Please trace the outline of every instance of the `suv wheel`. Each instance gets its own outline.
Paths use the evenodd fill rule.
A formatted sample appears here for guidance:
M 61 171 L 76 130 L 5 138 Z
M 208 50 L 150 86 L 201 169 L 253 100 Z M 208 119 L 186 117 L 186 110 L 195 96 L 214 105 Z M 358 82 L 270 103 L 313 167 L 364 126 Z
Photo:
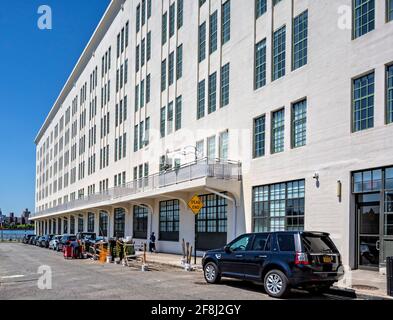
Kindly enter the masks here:
M 285 296 L 287 293 L 289 288 L 288 287 L 288 280 L 285 274 L 279 270 L 270 270 L 266 275 L 264 281 L 264 287 L 269 296 L 277 298 L 281 298 Z
M 209 262 L 205 265 L 204 270 L 204 276 L 206 281 L 211 284 L 214 284 L 219 282 L 221 277 L 219 273 L 217 265 L 213 262 Z

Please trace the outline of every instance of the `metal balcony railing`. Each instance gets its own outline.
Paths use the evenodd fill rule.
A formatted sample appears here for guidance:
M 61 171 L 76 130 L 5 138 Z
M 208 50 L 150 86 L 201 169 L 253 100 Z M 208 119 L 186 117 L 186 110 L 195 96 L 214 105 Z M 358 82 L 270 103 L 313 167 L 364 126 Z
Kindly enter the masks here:
M 242 179 L 241 166 L 241 162 L 227 161 L 222 161 L 218 159 L 212 159 L 204 158 L 182 166 L 177 167 L 136 180 L 127 183 L 116 187 L 70 201 L 61 205 L 37 212 L 31 217 L 37 217 L 54 213 L 72 210 L 100 203 L 105 201 L 109 201 L 146 192 L 152 191 L 198 179 L 207 177 L 225 180 L 235 180 L 239 181 Z

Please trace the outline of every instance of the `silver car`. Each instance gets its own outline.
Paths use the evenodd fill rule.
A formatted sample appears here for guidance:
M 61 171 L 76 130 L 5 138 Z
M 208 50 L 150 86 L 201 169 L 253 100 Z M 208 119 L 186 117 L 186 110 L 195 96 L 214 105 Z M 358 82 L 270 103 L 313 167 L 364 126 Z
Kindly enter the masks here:
M 54 250 L 59 251 L 59 243 L 61 239 L 61 236 L 59 235 L 57 235 L 52 238 L 52 239 L 49 243 L 49 249 L 50 249 Z

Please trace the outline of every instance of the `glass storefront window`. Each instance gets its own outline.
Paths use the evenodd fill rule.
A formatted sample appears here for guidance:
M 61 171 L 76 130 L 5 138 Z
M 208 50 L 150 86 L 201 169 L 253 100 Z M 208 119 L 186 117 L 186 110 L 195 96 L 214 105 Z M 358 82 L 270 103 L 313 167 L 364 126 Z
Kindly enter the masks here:
M 300 230 L 304 230 L 305 198 L 305 181 L 303 180 L 290 182 L 258 187 L 254 187 L 253 192 L 253 226 L 254 232 L 259 232 Z
M 360 172 L 354 173 L 353 176 L 353 189 L 354 193 L 371 192 L 378 191 L 382 189 L 382 170 L 380 169 L 378 170 L 371 170 Z
M 389 190 L 393 190 L 393 168 L 387 168 L 385 172 L 385 189 Z

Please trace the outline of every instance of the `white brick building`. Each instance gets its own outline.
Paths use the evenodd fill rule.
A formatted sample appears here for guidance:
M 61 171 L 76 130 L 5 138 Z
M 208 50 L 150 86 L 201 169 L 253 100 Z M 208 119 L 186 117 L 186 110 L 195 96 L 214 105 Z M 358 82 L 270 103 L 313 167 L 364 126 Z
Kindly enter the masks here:
M 393 1 L 377 0 L 266 0 L 182 0 L 113 0 L 109 6 L 37 136 L 36 214 L 32 217 L 38 233 L 74 233 L 79 230 L 94 231 L 104 236 L 132 237 L 138 242 L 146 241 L 152 231 L 157 234 L 159 252 L 180 252 L 182 238 L 193 244 L 197 229 L 197 248 L 201 251 L 222 245 L 243 232 L 302 229 L 328 231 L 344 256 L 344 263 L 354 267 L 378 268 L 393 251 L 393 67 Z M 205 206 L 196 219 L 186 205 L 193 194 L 201 195 Z

